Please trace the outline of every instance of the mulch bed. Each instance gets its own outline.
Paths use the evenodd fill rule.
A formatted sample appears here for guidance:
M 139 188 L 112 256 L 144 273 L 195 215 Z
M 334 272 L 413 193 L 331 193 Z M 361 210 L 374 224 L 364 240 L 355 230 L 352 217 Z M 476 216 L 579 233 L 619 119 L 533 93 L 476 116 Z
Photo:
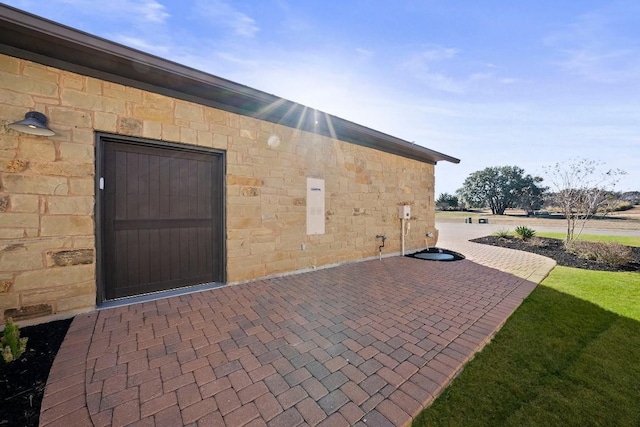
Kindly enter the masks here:
M 640 247 L 631 247 L 634 259 L 631 263 L 617 267 L 593 261 L 583 259 L 565 251 L 563 240 L 537 237 L 530 241 L 526 241 L 510 236 L 506 237 L 490 236 L 475 239 L 470 241 L 474 242 L 530 252 L 545 256 L 554 259 L 558 265 L 576 268 L 604 271 L 610 271 L 614 272 L 619 271 L 640 271 Z
M 20 358 L 10 363 L 6 363 L 0 357 L 0 426 L 38 426 L 41 404 L 48 376 L 55 357 L 71 323 L 72 319 L 68 319 L 20 328 L 20 337 L 29 337 L 26 349 Z
M 21 336 L 29 338 L 26 351 L 20 359 L 9 364 L 0 361 L 0 427 L 9 426 L 38 426 L 41 403 L 49 372 L 57 352 L 73 319 L 68 319 L 28 327 L 20 328 Z M 536 253 L 554 259 L 559 265 L 593 270 L 616 271 L 640 271 L 640 248 L 632 248 L 634 261 L 619 268 L 591 261 L 584 260 L 564 251 L 563 241 L 558 239 L 536 238 L 533 243 L 510 237 L 489 236 L 472 240 L 474 242 Z

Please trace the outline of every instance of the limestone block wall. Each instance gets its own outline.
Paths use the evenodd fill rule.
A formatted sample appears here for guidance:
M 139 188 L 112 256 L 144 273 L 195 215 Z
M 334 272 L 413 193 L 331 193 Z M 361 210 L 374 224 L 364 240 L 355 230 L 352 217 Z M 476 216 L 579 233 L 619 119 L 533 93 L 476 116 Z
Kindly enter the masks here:
M 2 323 L 6 317 L 47 319 L 50 315 L 76 313 L 94 309 L 96 301 L 95 175 L 95 131 L 209 147 L 226 151 L 226 194 L 227 278 L 230 283 L 376 256 L 380 242 L 375 235 L 386 234 L 385 254 L 400 251 L 400 223 L 397 206 L 408 203 L 412 209 L 411 229 L 406 236 L 406 250 L 425 247 L 425 233 L 434 231 L 434 166 L 333 139 L 65 71 L 0 54 L 0 306 Z M 326 234 L 306 236 L 306 177 L 324 178 L 326 190 Z M 8 129 L 6 125 L 23 117 L 31 109 L 46 114 L 55 137 L 30 136 Z
M 377 256 L 380 242 L 375 235 L 384 234 L 387 238 L 383 254 L 398 253 L 401 248 L 399 209 L 400 204 L 410 204 L 412 211 L 411 229 L 406 237 L 406 249 L 424 248 L 426 232 L 434 232 L 433 183 L 433 166 L 352 144 L 282 128 L 274 127 L 259 132 L 251 142 L 235 148 L 240 161 L 234 165 L 229 160 L 227 181 L 228 269 L 229 281 L 239 281 L 291 271 L 309 269 L 316 267 Z M 325 235 L 306 236 L 306 177 L 324 178 L 326 194 Z M 268 137 L 276 133 L 280 142 L 277 147 L 269 146 Z

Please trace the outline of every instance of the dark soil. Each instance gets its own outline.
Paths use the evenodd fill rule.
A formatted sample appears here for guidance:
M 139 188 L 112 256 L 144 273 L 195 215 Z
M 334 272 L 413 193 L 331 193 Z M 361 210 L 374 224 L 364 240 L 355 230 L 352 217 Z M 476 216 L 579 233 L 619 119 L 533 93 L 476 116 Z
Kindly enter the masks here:
M 28 337 L 26 350 L 20 358 L 10 363 L 6 363 L 0 357 L 0 426 L 38 426 L 42 398 L 51 366 L 71 323 L 72 318 L 28 327 L 20 328 L 20 337 Z M 18 326 L 20 322 L 15 322 Z
M 640 248 L 636 247 L 630 247 L 633 253 L 634 261 L 628 264 L 620 266 L 616 266 L 583 259 L 565 251 L 563 240 L 547 238 L 538 238 L 528 241 L 509 236 L 509 237 L 489 236 L 471 240 L 473 242 L 531 252 L 554 259 L 558 265 L 584 269 L 606 271 L 640 271 Z

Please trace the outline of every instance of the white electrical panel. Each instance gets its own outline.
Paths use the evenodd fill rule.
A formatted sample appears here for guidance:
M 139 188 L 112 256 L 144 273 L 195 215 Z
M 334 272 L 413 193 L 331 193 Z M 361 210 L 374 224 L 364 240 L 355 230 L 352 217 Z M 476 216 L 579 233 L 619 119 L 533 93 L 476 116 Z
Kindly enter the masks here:
M 410 207 L 409 205 L 404 205 L 399 207 L 399 218 L 402 219 L 409 219 L 411 218 Z
M 311 178 L 307 178 L 307 234 L 310 235 L 325 234 L 325 183 L 324 179 Z

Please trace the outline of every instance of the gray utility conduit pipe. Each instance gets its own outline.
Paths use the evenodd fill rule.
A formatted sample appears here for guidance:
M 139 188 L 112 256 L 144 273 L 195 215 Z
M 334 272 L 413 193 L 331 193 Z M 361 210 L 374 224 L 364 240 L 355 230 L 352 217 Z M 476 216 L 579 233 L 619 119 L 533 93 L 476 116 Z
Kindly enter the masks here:
M 378 234 L 377 236 L 376 234 L 376 239 L 382 239 L 382 245 L 379 246 L 379 260 L 381 260 L 381 257 L 382 249 L 384 246 L 386 238 L 386 236 L 382 234 Z
M 401 233 L 401 255 L 405 257 L 405 236 L 408 235 L 410 228 L 410 223 L 408 220 L 406 223 L 406 234 L 405 231 L 405 220 L 404 216 L 401 220 L 401 224 L 402 228 Z

